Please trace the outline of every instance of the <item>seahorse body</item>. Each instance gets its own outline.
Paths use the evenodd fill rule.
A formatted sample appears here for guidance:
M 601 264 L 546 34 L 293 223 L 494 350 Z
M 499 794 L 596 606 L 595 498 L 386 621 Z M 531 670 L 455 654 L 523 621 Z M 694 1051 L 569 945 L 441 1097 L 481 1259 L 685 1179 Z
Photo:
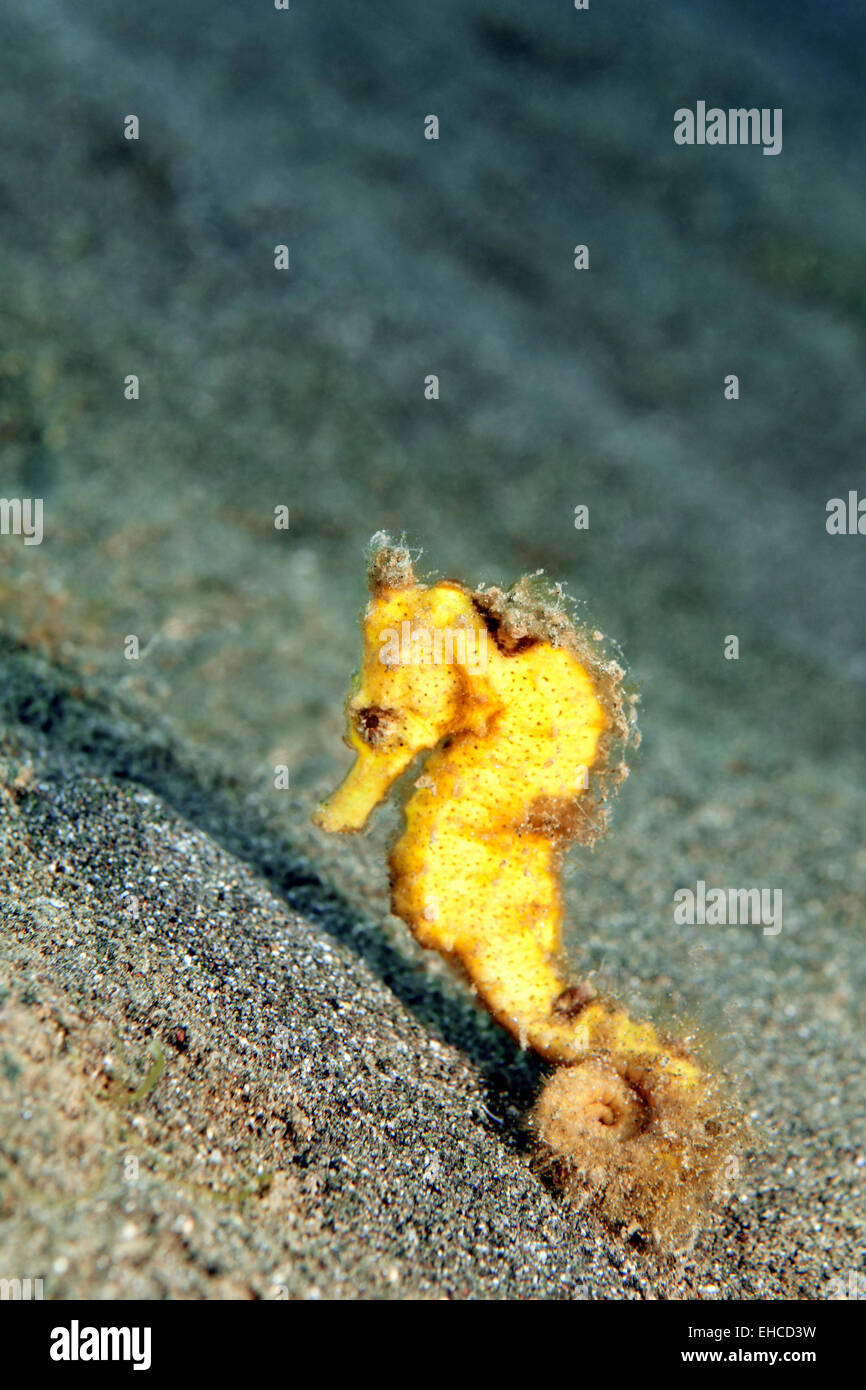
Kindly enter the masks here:
M 549 632 L 526 617 L 526 607 L 493 590 L 473 593 L 451 580 L 427 586 L 416 582 L 407 553 L 377 536 L 370 567 L 371 600 L 364 618 L 364 665 L 348 704 L 347 742 L 358 757 L 346 780 L 314 818 L 324 830 L 356 831 L 419 752 L 432 749 L 405 809 L 405 830 L 390 854 L 393 911 L 407 922 L 419 942 L 459 961 L 490 1012 L 520 1043 L 561 1066 L 539 1100 L 533 1122 L 554 1166 L 562 1160 L 576 1184 L 603 1192 L 608 1213 L 629 1220 L 650 1210 L 656 1222 L 685 1171 L 702 1173 L 704 1200 L 718 1165 L 717 1147 L 704 1141 L 709 1084 L 700 1067 L 677 1047 L 586 986 L 569 989 L 560 958 L 562 916 L 559 863 L 564 844 L 571 838 L 592 838 L 587 774 L 606 769 L 612 733 L 623 735 L 626 725 L 615 680 L 605 684 L 563 620 Z

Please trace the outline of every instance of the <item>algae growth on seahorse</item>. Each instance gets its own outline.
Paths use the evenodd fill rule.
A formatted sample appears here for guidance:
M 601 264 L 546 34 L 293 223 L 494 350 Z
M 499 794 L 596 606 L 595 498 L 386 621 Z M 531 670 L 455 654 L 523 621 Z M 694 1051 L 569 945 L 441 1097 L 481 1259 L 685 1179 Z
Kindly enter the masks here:
M 591 843 L 605 830 L 608 795 L 626 775 L 625 748 L 637 739 L 634 698 L 624 694 L 622 667 L 602 655 L 599 634 L 580 631 L 556 588 L 527 577 L 509 589 L 469 589 L 457 582 L 418 583 L 408 550 L 380 533 L 371 541 L 362 669 L 347 702 L 347 742 L 357 757 L 343 784 L 314 816 L 327 831 L 357 831 L 419 753 L 429 754 L 405 808 L 405 829 L 390 854 L 392 906 L 420 943 L 459 963 L 492 1016 L 524 1046 L 556 1066 L 529 1118 L 542 1163 L 574 1200 L 665 1245 L 688 1241 L 721 1183 L 738 1126 L 711 1078 L 685 1048 L 598 994 L 592 985 L 569 983 L 561 951 L 560 859 L 569 840 Z

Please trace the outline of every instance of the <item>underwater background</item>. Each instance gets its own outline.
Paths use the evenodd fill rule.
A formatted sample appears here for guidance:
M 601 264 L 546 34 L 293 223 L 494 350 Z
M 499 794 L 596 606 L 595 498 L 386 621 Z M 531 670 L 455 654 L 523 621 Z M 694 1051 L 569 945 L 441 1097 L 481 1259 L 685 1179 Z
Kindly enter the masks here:
M 502 585 L 538 568 L 562 583 L 621 650 L 640 702 L 642 741 L 604 843 L 567 856 L 568 954 L 636 1009 L 698 1029 L 732 1073 L 757 1137 L 726 1217 L 672 1273 L 614 1260 L 592 1224 L 566 1232 L 547 1193 L 559 1291 L 567 1296 L 826 1297 L 830 1281 L 864 1270 L 864 735 L 866 536 L 828 534 L 827 501 L 866 491 L 866 291 L 862 5 L 792 6 L 738 0 L 596 3 L 579 13 L 562 0 L 293 2 L 284 13 L 248 0 L 120 7 L 105 0 L 9 0 L 0 15 L 0 496 L 44 499 L 43 543 L 0 535 L 1 770 L 15 794 L 0 805 L 0 911 L 9 933 L 23 929 L 45 1000 L 76 999 L 83 1057 L 89 1029 L 132 1027 L 146 1056 L 149 1006 L 113 1015 L 56 956 L 58 920 L 74 937 L 91 908 L 42 878 L 60 833 L 29 788 L 75 775 L 91 788 L 90 809 L 63 810 L 65 849 L 100 901 L 93 920 L 135 960 L 141 922 L 111 883 L 113 745 L 126 748 L 125 780 L 158 795 L 269 884 L 268 912 L 321 910 L 318 927 L 474 1069 L 507 1100 L 511 1052 L 438 960 L 427 958 L 389 914 L 384 854 L 400 818 L 391 806 L 362 839 L 333 841 L 310 826 L 309 813 L 345 771 L 342 700 L 359 657 L 365 545 L 379 528 L 407 537 L 420 573 Z M 82 1096 L 70 1119 L 57 1097 L 71 1082 L 59 1060 L 16 1151 L 58 1150 L 39 1182 L 78 1204 L 71 1226 L 40 1211 L 22 1159 L 1 1203 L 0 1250 L 42 1250 L 56 1296 L 247 1296 L 287 1282 L 294 1292 L 551 1296 L 509 1216 L 500 1241 L 520 1246 L 507 1268 L 440 1213 L 444 1238 L 411 1240 L 383 1207 L 375 1236 L 399 1275 L 363 1263 L 359 1218 L 340 1183 L 328 1190 L 334 1224 L 310 1273 L 301 1256 L 263 1255 L 196 1196 L 178 1213 L 155 1178 L 137 1218 L 108 1177 L 98 1213 L 69 1174 L 107 1140 Z M 784 149 L 675 144 L 674 110 L 696 105 L 783 109 Z M 784 927 L 674 925 L 673 893 L 696 884 L 782 890 Z M 5 1080 L 12 1109 L 33 1061 L 14 951 L 6 987 L 24 1013 L 6 1040 L 19 1070 Z M 160 1241 L 186 1218 L 209 1233 L 174 1266 Z M 139 1255 L 128 1268 L 109 1258 L 117 1222 L 138 1224 Z M 202 1105 L 202 1125 L 238 1131 L 215 1086 Z M 93 738 L 70 707 L 83 700 L 103 711 Z M 225 925 L 226 952 L 249 916 L 242 903 Z M 173 1116 L 148 1141 L 168 1154 Z M 274 789 L 274 765 L 290 768 L 290 791 Z M 124 659 L 128 635 L 139 636 L 142 659 Z M 123 138 L 127 114 L 139 116 L 139 140 Z M 279 1207 L 259 1219 L 275 1243 Z M 574 269 L 577 244 L 589 247 L 589 270 Z M 289 530 L 273 527 L 277 505 L 290 508 Z M 424 139 L 427 115 L 439 116 L 439 140 Z M 139 376 L 140 399 L 124 398 L 127 375 Z M 275 247 L 285 244 L 291 267 L 275 270 Z M 215 812 L 217 783 L 236 810 Z M 185 759 L 183 795 L 171 759 Z

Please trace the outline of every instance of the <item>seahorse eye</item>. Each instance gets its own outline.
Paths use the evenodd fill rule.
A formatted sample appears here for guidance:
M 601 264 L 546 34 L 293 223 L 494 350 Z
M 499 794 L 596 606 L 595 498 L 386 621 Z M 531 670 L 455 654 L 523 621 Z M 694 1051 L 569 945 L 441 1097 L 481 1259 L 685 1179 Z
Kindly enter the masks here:
M 360 738 L 372 748 L 378 748 L 397 742 L 402 721 L 398 711 L 377 706 L 366 706 L 352 711 L 351 717 L 353 725 Z

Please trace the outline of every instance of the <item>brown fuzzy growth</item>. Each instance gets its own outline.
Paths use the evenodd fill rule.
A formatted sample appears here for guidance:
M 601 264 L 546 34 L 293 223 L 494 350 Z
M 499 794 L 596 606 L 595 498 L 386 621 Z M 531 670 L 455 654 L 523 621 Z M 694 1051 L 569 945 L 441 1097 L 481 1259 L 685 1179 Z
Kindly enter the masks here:
M 405 544 L 395 544 L 385 532 L 377 532 L 371 539 L 367 555 L 367 581 L 369 590 L 374 597 L 385 590 L 400 590 L 410 588 L 417 582 L 410 552 Z
M 555 1001 L 552 1008 L 552 1014 L 571 1020 L 576 1019 L 587 1005 L 598 997 L 596 989 L 588 982 L 584 982 L 578 985 L 566 987 Z
M 594 1212 L 628 1234 L 639 1232 L 661 1251 L 690 1247 L 714 1200 L 724 1189 L 728 1165 L 743 1140 L 743 1124 L 733 1108 L 707 1085 L 696 1096 L 673 1084 L 657 1061 L 598 1055 L 576 1065 L 558 1068 L 546 1084 L 528 1121 L 537 1144 L 536 1161 L 576 1208 Z
M 545 796 L 535 798 L 528 809 L 521 828 L 530 833 L 540 833 L 555 843 L 565 844 L 570 841 L 582 843 L 592 843 L 600 834 L 599 825 L 602 810 L 588 793 L 581 799 Z
M 508 655 L 515 655 L 536 644 L 540 639 L 529 631 L 521 628 L 519 621 L 509 613 L 504 601 L 505 597 L 501 591 L 493 589 L 473 596 L 473 604 L 483 619 L 499 650 Z

